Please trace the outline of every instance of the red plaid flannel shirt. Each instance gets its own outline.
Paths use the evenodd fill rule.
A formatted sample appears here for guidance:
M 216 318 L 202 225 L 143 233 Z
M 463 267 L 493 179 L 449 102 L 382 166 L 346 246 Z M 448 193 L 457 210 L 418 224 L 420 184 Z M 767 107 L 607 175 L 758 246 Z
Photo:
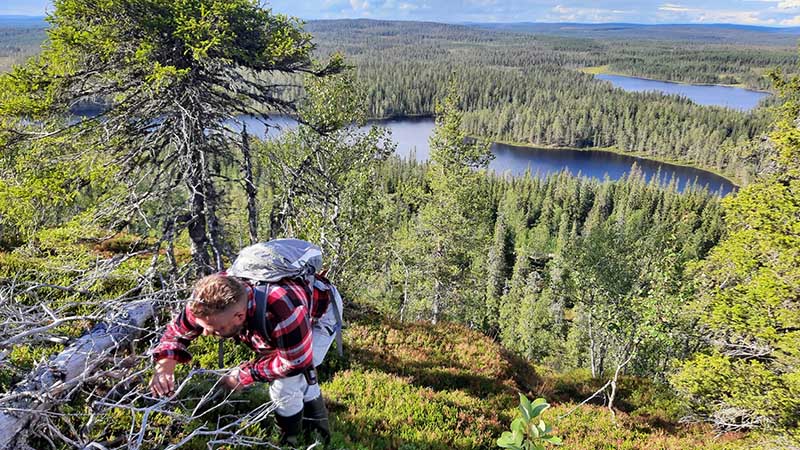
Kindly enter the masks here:
M 234 339 L 248 346 L 258 355 L 256 359 L 241 364 L 239 373 L 240 381 L 243 385 L 249 385 L 256 381 L 270 382 L 276 379 L 296 375 L 311 367 L 312 363 L 312 349 L 311 320 L 321 317 L 326 311 L 331 300 L 329 292 L 314 288 L 310 303 L 306 283 L 296 280 L 286 279 L 279 282 L 269 284 L 269 291 L 267 297 L 267 330 L 270 336 L 265 336 L 259 332 L 255 316 L 256 305 L 252 286 L 247 285 L 248 298 L 247 317 L 243 328 Z M 193 359 L 187 348 L 191 341 L 202 334 L 203 330 L 194 320 L 194 316 L 186 305 L 179 315 L 168 325 L 159 343 L 151 352 L 155 360 L 173 359 L 183 364 Z M 326 279 L 317 274 L 318 279 L 328 283 Z

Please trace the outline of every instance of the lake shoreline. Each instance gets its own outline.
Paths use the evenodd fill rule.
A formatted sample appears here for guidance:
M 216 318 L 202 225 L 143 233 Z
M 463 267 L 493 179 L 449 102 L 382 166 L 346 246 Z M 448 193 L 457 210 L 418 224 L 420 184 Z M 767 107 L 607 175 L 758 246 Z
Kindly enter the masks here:
M 610 153 L 670 165 L 695 169 L 713 174 L 727 181 L 737 189 L 739 189 L 745 184 L 736 178 L 715 169 L 711 169 L 688 163 L 684 161 L 655 157 L 637 152 L 629 152 L 623 151 L 614 147 L 577 147 L 563 146 L 541 145 L 534 145 L 530 143 L 512 141 L 496 140 L 490 140 L 479 136 L 469 135 L 468 137 L 472 139 L 476 139 L 487 142 L 523 148 L 558 151 L 563 150 L 581 151 L 583 152 L 594 151 Z
M 372 122 L 381 122 L 397 120 L 409 120 L 430 119 L 435 120 L 435 114 L 396 114 L 394 115 L 386 116 L 378 118 L 369 118 L 365 120 L 368 124 Z
M 776 93 L 770 91 L 752 88 L 742 84 L 727 84 L 713 83 L 691 82 L 684 81 L 666 80 L 628 74 L 607 70 L 602 68 L 608 66 L 593 66 L 576 69 L 580 72 L 591 75 L 610 75 L 619 76 L 657 82 L 669 83 L 692 86 L 700 86 L 711 87 L 715 86 L 737 88 L 757 93 L 761 93 L 771 95 L 776 95 Z
M 654 156 L 637 152 L 627 152 L 614 147 L 579 147 L 561 146 L 502 140 L 495 140 L 480 136 L 467 134 L 468 138 L 496 144 L 516 147 L 526 151 L 542 150 L 555 152 L 559 151 L 600 152 L 634 158 L 650 162 L 664 164 L 701 171 L 718 177 L 730 184 L 735 189 L 739 189 L 745 184 L 735 177 L 715 169 L 704 167 L 684 161 Z M 366 121 L 366 126 L 387 126 L 394 122 L 429 122 L 432 129 L 434 125 L 434 116 L 425 114 L 417 115 L 394 115 L 389 118 L 380 119 L 370 118 Z M 393 140 L 397 141 L 394 135 Z

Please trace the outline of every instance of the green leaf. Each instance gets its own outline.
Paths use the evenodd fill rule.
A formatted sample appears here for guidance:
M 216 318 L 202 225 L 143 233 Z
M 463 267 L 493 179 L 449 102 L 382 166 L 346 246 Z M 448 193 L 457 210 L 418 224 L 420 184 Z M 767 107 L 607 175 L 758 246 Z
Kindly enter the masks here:
M 514 444 L 517 446 L 521 446 L 525 437 L 524 432 L 516 431 L 513 432 Z
M 527 397 L 520 393 L 519 395 L 520 399 L 520 405 L 519 407 L 522 412 L 525 422 L 528 422 L 533 416 L 531 413 L 531 404 Z
M 538 427 L 532 422 L 531 422 L 528 427 L 529 432 L 532 436 L 537 438 L 541 436 L 541 433 Z
M 508 448 L 518 448 L 521 446 L 524 439 L 524 434 L 523 430 L 514 429 L 512 432 L 507 431 L 502 433 L 501 437 L 497 441 L 497 445 L 501 447 Z
M 515 445 L 514 440 L 513 434 L 507 431 L 502 433 L 501 437 L 497 439 L 497 446 L 504 448 L 511 448 Z
M 547 434 L 546 428 L 548 428 L 543 420 L 540 420 L 537 426 L 537 427 L 540 432 L 542 436 Z
M 545 410 L 551 406 L 548 403 L 544 402 L 544 399 L 537 399 L 537 400 L 533 405 L 531 409 L 531 418 L 534 418 L 538 416 Z M 540 403 L 539 400 L 543 400 L 543 403 Z
M 561 445 L 563 444 L 563 440 L 559 437 L 555 436 L 549 436 L 551 437 L 542 438 L 542 440 L 554 445 Z
M 524 423 L 522 418 L 517 418 L 512 422 L 511 427 L 511 431 L 516 432 L 523 434 L 524 434 L 525 428 L 525 423 Z

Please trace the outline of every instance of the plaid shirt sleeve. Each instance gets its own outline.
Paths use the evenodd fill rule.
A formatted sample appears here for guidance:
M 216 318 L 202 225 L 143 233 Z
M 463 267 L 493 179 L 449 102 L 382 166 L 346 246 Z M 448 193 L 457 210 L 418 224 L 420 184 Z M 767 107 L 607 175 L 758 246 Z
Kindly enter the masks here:
M 312 366 L 312 339 L 311 328 L 308 317 L 307 294 L 302 284 L 291 281 L 287 281 L 280 284 L 271 285 L 268 295 L 268 320 L 273 327 L 271 331 L 269 341 L 275 346 L 274 350 L 254 360 L 241 365 L 239 375 L 240 381 L 244 386 L 257 381 L 271 382 L 276 379 L 296 375 L 301 373 Z
M 154 361 L 165 359 L 172 359 L 182 363 L 187 363 L 192 359 L 192 355 L 188 352 L 187 348 L 191 341 L 202 334 L 203 329 L 195 323 L 194 317 L 189 309 L 187 304 L 180 313 L 167 327 L 158 345 L 151 351 Z

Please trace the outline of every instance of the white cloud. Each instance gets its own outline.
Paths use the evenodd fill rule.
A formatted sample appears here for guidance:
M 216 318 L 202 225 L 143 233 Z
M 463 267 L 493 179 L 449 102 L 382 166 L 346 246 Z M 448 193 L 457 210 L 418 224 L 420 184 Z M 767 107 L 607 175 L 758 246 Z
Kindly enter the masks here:
M 419 6 L 414 4 L 404 2 L 399 4 L 398 9 L 405 12 L 412 11 L 419 9 Z
M 657 8 L 662 11 L 679 12 L 688 12 L 701 11 L 698 9 L 690 8 L 675 4 L 666 3 L 662 5 Z
M 800 8 L 800 0 L 782 0 L 777 6 L 780 10 L 795 9 Z
M 620 15 L 628 14 L 632 11 L 628 11 L 613 9 L 591 8 L 569 7 L 561 5 L 557 5 L 550 9 L 554 14 L 548 14 L 544 19 L 550 21 L 581 22 L 611 22 L 620 20 Z
M 799 15 L 792 18 L 783 20 L 779 23 L 782 25 L 789 26 L 800 26 L 800 15 Z
M 658 22 L 665 23 L 675 22 L 698 23 L 729 23 L 751 25 L 780 25 L 780 19 L 786 18 L 786 13 L 782 13 L 784 17 L 776 16 L 774 7 L 753 9 L 731 9 L 701 8 L 691 7 L 675 3 L 663 3 L 658 8 Z M 792 2 L 800 6 L 800 0 L 776 0 L 772 3 L 782 2 L 787 3 Z M 751 2 L 766 3 L 762 0 L 751 0 Z
M 358 1 L 360 0 L 350 0 L 350 4 L 353 10 L 365 10 L 369 9 L 370 5 L 368 0 Z
M 553 10 L 553 11 L 560 14 L 565 14 L 572 10 L 571 8 L 567 8 L 561 5 L 557 5 L 551 9 Z
M 767 19 L 760 17 L 759 12 L 749 11 L 718 11 L 708 10 L 702 12 L 697 19 L 698 22 L 711 23 L 733 23 L 751 25 L 772 25 L 776 24 L 776 19 Z

